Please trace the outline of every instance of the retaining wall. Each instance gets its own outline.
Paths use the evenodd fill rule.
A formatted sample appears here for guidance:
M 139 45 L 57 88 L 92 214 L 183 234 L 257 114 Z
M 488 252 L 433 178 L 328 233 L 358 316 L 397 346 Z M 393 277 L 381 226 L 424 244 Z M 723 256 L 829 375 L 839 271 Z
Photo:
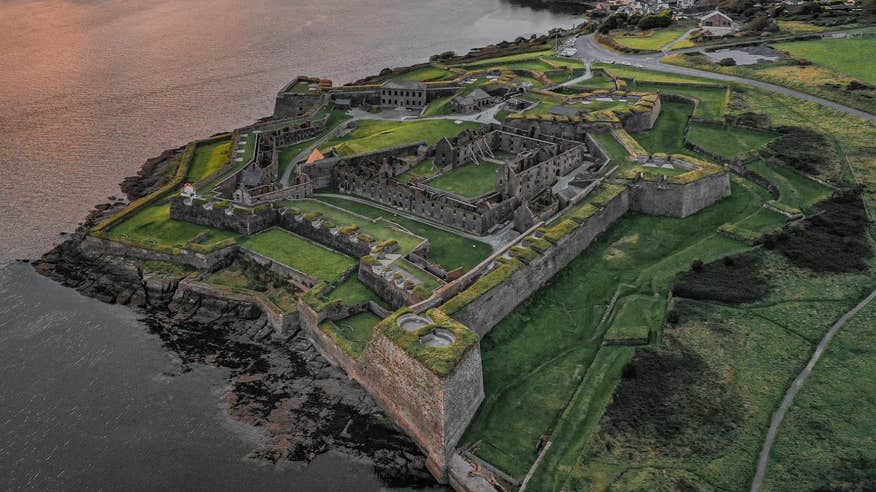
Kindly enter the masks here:
M 139 259 L 146 261 L 165 261 L 170 263 L 188 265 L 201 270 L 213 271 L 229 264 L 238 250 L 238 245 L 233 245 L 208 253 L 199 253 L 187 250 L 180 250 L 178 254 L 162 253 L 117 242 L 92 236 L 86 236 L 80 246 L 82 251 L 91 256 L 107 255 Z
M 678 184 L 662 183 L 654 181 L 639 181 L 631 190 L 630 209 L 651 215 L 678 217 L 683 218 L 691 215 L 730 195 L 731 191 L 728 173 L 723 173 L 707 176 L 688 184 Z

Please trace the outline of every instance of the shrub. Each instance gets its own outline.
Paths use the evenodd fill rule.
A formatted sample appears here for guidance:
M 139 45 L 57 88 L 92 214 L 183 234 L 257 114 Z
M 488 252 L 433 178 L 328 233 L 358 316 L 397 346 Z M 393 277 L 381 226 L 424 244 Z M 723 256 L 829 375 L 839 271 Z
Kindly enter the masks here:
M 733 66 L 737 65 L 735 59 L 728 57 L 726 58 L 722 58 L 722 59 L 718 61 L 718 64 L 722 66 Z
M 694 260 L 691 264 L 691 270 L 695 272 L 701 272 L 703 269 L 704 264 L 701 260 L 697 259 L 698 260 Z
M 768 294 L 769 288 L 768 284 L 761 272 L 761 259 L 755 251 L 733 256 L 730 260 L 720 260 L 705 264 L 699 260 L 693 261 L 691 271 L 681 273 L 676 277 L 673 288 L 674 293 L 681 297 L 702 300 L 710 300 L 734 304 L 758 301 Z

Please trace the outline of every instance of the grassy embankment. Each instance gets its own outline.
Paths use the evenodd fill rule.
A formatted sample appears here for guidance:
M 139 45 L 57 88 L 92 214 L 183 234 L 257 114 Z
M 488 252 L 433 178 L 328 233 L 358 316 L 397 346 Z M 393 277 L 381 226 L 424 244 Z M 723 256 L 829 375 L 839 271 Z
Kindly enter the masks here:
M 677 39 L 683 34 L 689 30 L 691 26 L 674 26 L 671 28 L 656 30 L 650 30 L 642 32 L 613 32 L 611 35 L 618 43 L 626 47 L 642 51 L 658 51 L 665 45 Z
M 268 257 L 313 277 L 320 281 L 332 282 L 357 263 L 355 259 L 282 229 L 270 229 L 266 231 L 244 238 L 240 242 L 241 246 L 264 256 Z
M 206 277 L 205 282 L 226 288 L 235 292 L 246 294 L 262 295 L 284 312 L 297 312 L 297 301 L 293 292 L 288 288 L 263 281 L 259 277 L 260 272 L 250 270 L 240 262 L 236 261 L 229 266 L 213 273 Z
M 407 230 L 430 240 L 430 249 L 429 256 L 431 260 L 448 270 L 461 267 L 467 270 L 484 260 L 491 252 L 490 246 L 482 242 L 462 237 L 451 232 L 430 226 L 418 221 L 395 215 L 391 213 L 365 204 L 342 198 L 328 197 L 320 197 L 321 200 L 351 211 L 358 214 L 373 218 L 384 218 L 398 224 Z
M 733 127 L 723 128 L 715 126 L 692 123 L 689 130 L 688 139 L 693 143 L 704 149 L 729 159 L 747 152 L 759 149 L 776 138 L 776 134 L 760 131 Z
M 445 120 L 405 121 L 404 122 L 375 120 L 358 121 L 356 128 L 343 137 L 331 139 L 319 147 L 324 152 L 334 147 L 341 155 L 350 155 L 369 152 L 381 149 L 424 141 L 429 145 L 433 145 L 444 137 L 452 137 L 464 130 L 480 127 L 479 123 L 467 122 L 457 125 L 453 121 Z

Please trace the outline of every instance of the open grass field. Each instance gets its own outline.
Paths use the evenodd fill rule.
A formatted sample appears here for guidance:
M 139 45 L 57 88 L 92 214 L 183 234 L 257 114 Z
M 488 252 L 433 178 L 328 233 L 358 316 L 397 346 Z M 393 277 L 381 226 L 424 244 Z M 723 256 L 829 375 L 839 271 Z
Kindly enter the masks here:
M 430 103 L 423 112 L 422 116 L 426 117 L 444 115 L 453 114 L 453 109 L 449 101 L 455 96 L 447 96 L 436 99 Z
M 611 89 L 615 88 L 615 81 L 601 71 L 593 71 L 593 77 L 590 79 L 576 84 L 572 87 L 583 90 L 592 89 Z
M 592 490 L 747 490 L 754 473 L 757 458 L 770 418 L 792 380 L 810 357 L 815 343 L 838 317 L 875 285 L 869 274 L 814 275 L 794 267 L 777 254 L 761 250 L 755 253 L 762 262 L 760 269 L 770 285 L 767 295 L 754 303 L 733 304 L 679 299 L 680 322 L 664 333 L 664 345 L 637 350 L 597 428 L 580 446 L 585 452 L 568 461 L 569 467 L 551 478 L 543 489 Z M 860 484 L 870 454 L 862 463 L 852 450 L 872 450 L 873 402 L 862 401 L 861 385 L 872 388 L 873 359 L 864 355 L 870 345 L 860 340 L 862 324 L 846 333 L 846 344 L 836 344 L 837 360 L 853 362 L 812 385 L 812 378 L 798 396 L 815 395 L 807 411 L 780 427 L 779 443 L 787 431 L 788 441 L 773 448 L 774 463 L 767 473 L 767 490 L 817 490 L 819 485 L 832 490 L 844 482 Z M 807 400 L 803 397 L 792 409 L 796 410 Z M 816 378 L 822 362 L 812 374 Z M 865 314 L 858 322 L 868 323 Z
M 768 491 L 784 490 L 788 484 L 793 484 L 796 490 L 848 490 L 872 488 L 876 481 L 876 436 L 873 431 L 876 419 L 876 348 L 876 304 L 871 302 L 841 329 L 815 367 L 809 379 L 797 395 L 779 430 L 777 438 L 772 449 L 763 490 Z
M 427 185 L 468 198 L 475 198 L 494 191 L 496 175 L 499 169 L 499 165 L 484 161 L 478 164 L 470 163 L 447 172 L 427 182 Z
M 382 320 L 370 312 L 363 312 L 342 320 L 334 321 L 327 321 L 320 325 L 320 329 L 329 333 L 338 343 L 347 352 L 355 357 L 359 357 L 372 337 L 374 327 Z
M 671 74 L 622 65 L 606 64 L 594 64 L 594 68 L 601 68 L 607 70 L 612 73 L 617 77 L 627 79 L 634 79 L 639 82 L 678 83 L 689 83 L 711 85 L 715 84 L 715 80 L 691 76 Z
M 249 236 L 240 241 L 241 246 L 307 274 L 321 281 L 332 282 L 357 263 L 355 259 L 292 233 L 281 229 L 270 229 L 255 235 Z
M 378 120 L 358 121 L 355 129 L 343 137 L 331 139 L 320 147 L 323 152 L 327 151 L 333 147 L 342 155 L 350 155 L 369 152 L 381 149 L 424 141 L 429 145 L 437 143 L 441 138 L 454 136 L 464 130 L 481 126 L 479 123 L 467 122 L 458 125 L 449 120 L 436 120 L 406 121 L 402 122 Z
M 815 25 L 801 21 L 786 21 L 778 20 L 777 24 L 781 32 L 793 34 L 798 34 L 815 33 L 825 31 L 824 27 Z
M 415 166 L 411 167 L 408 171 L 396 177 L 397 180 L 402 183 L 408 183 L 413 177 L 426 178 L 433 176 L 439 172 L 439 170 L 434 163 L 434 158 L 427 158 Z
M 648 339 L 651 332 L 658 333 L 662 324 L 666 305 L 666 298 L 643 295 L 633 295 L 622 298 L 616 307 L 615 312 L 605 336 L 605 340 L 631 340 Z
M 648 152 L 655 153 L 661 152 L 673 154 L 685 153 L 690 152 L 683 146 L 684 129 L 693 110 L 693 106 L 685 103 L 665 102 L 662 106 L 661 113 L 652 129 L 633 134 L 633 136 Z
M 687 26 L 673 26 L 675 27 L 664 29 L 630 33 L 618 32 L 612 33 L 612 37 L 620 44 L 633 49 L 647 51 L 658 51 L 665 45 L 675 40 L 691 28 Z
M 591 135 L 607 155 L 611 161 L 609 168 L 629 161 L 629 155 L 625 149 L 610 133 L 606 132 L 604 133 L 592 133 Z
M 373 218 L 383 217 L 430 241 L 430 260 L 449 270 L 461 267 L 467 271 L 488 257 L 492 251 L 491 247 L 485 243 L 460 236 L 451 232 L 433 227 L 418 221 L 395 215 L 391 213 L 369 205 L 341 198 L 331 197 L 319 197 L 323 201 L 336 205 L 358 214 Z
M 304 213 L 317 212 L 337 226 L 342 227 L 353 225 L 358 226 L 360 231 L 370 235 L 379 241 L 393 239 L 399 242 L 399 254 L 406 254 L 412 251 L 421 243 L 423 239 L 398 229 L 391 222 L 370 219 L 347 211 L 317 200 L 297 200 L 295 201 L 283 202 L 283 205 L 297 209 Z
M 202 144 L 197 146 L 191 166 L 186 180 L 196 183 L 214 174 L 229 162 L 232 143 L 229 139 L 206 144 Z
M 714 121 L 723 121 L 725 109 L 726 92 L 726 88 L 700 87 L 687 87 L 676 85 L 645 82 L 638 82 L 631 87 L 637 91 L 654 92 L 658 91 L 662 94 L 675 94 L 690 97 L 696 99 L 698 103 L 693 115 L 696 118 L 704 119 Z
M 706 150 L 727 158 L 732 158 L 753 150 L 759 149 L 777 137 L 775 134 L 761 131 L 732 127 L 723 128 L 710 125 L 691 123 L 688 134 L 688 139 L 693 143 Z
M 175 247 L 182 247 L 197 238 L 201 239 L 200 244 L 207 246 L 228 238 L 235 238 L 239 236 L 237 233 L 195 224 L 188 222 L 170 219 L 170 205 L 166 203 L 163 204 L 159 202 L 136 212 L 128 218 L 112 228 L 109 232 L 110 236 L 137 242 L 147 247 L 152 244 L 160 246 Z M 206 237 L 199 237 L 206 232 Z
M 791 42 L 777 43 L 772 47 L 789 52 L 795 57 L 803 58 L 843 74 L 871 84 L 876 84 L 876 45 L 876 37 L 858 39 L 851 38 L 839 39 L 826 39 Z
M 523 478 L 536 456 L 536 446 L 541 435 L 552 434 L 558 455 L 548 452 L 532 490 L 558 490 L 566 470 L 576 463 L 582 448 L 578 445 L 592 429 L 593 414 L 570 410 L 564 413 L 565 404 L 571 399 L 575 408 L 601 403 L 580 398 L 576 395 L 601 395 L 603 403 L 623 365 L 624 352 L 602 354 L 601 343 L 607 327 L 600 323 L 606 306 L 619 287 L 627 295 L 654 296 L 665 299 L 671 278 L 697 258 L 707 260 L 746 249 L 745 245 L 719 235 L 717 229 L 722 223 L 741 221 L 760 210 L 767 194 L 755 185 L 733 178 L 733 196 L 687 219 L 675 219 L 633 215 L 623 219 L 589 247 L 545 287 L 509 315 L 482 340 L 486 400 L 462 441 L 477 454 L 517 478 Z M 594 362 L 606 364 L 607 369 L 592 366 Z M 559 433 L 565 426 L 578 431 Z
M 762 161 L 756 161 L 747 165 L 747 167 L 760 174 L 779 186 L 781 195 L 779 201 L 798 209 L 802 210 L 830 196 L 833 190 L 822 184 L 806 177 L 790 169 L 780 165 L 767 163 Z
M 388 307 L 385 301 L 359 280 L 357 276 L 352 275 L 328 294 L 327 299 L 330 301 L 340 300 L 349 306 L 358 304 L 369 301 L 373 301 L 384 307 Z

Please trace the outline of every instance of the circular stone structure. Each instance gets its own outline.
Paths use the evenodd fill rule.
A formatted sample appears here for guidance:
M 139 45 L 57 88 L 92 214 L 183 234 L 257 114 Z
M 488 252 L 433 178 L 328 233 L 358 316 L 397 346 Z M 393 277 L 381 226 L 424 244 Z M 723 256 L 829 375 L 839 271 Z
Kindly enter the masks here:
M 411 313 L 409 313 L 399 317 L 396 322 L 397 326 L 408 332 L 416 330 L 434 323 L 431 319 Z
M 446 347 L 453 344 L 455 341 L 455 337 L 452 332 L 444 329 L 436 329 L 419 338 L 420 343 L 429 347 Z

